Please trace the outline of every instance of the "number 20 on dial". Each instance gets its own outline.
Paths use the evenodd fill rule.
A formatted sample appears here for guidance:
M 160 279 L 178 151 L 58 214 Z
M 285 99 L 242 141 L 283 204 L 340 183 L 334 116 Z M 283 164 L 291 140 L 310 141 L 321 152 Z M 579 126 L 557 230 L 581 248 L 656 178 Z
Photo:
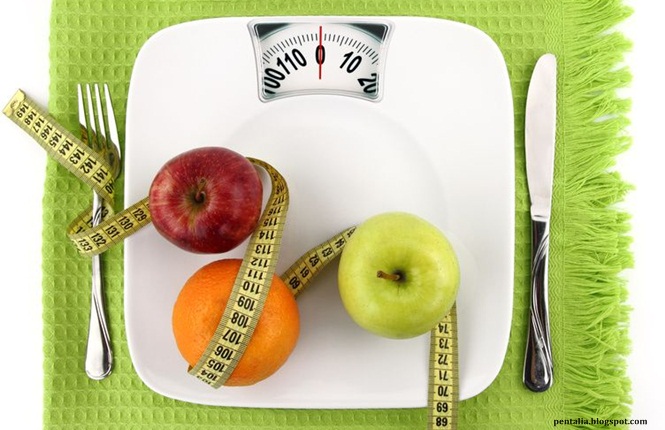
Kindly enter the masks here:
M 257 60 L 259 96 L 264 102 L 283 97 L 307 94 L 331 94 L 352 96 L 374 101 L 380 100 L 383 87 L 383 74 L 387 46 L 392 30 L 391 23 L 375 21 L 325 20 L 301 19 L 277 20 L 273 19 L 257 19 L 249 23 Z

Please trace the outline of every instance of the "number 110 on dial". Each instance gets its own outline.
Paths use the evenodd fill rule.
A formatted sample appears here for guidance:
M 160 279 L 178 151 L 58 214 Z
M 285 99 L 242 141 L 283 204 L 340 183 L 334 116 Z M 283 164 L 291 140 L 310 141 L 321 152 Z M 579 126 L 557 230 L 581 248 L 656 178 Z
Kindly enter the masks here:
M 264 102 L 287 96 L 310 94 L 327 94 L 352 96 L 374 101 L 381 100 L 386 51 L 392 27 L 388 22 L 340 20 L 328 19 L 324 20 L 291 18 L 282 20 L 270 18 L 255 20 L 249 23 L 257 59 L 259 95 Z

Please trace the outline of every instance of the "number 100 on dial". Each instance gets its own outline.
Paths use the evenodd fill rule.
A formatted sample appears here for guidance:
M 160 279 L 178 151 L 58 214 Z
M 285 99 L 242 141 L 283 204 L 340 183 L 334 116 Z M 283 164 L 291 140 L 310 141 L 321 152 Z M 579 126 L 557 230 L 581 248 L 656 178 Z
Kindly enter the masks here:
M 255 20 L 249 23 L 257 61 L 259 96 L 264 102 L 287 96 L 310 94 L 326 94 L 351 96 L 373 101 L 381 100 L 383 86 L 383 75 L 387 46 L 393 25 L 387 22 L 340 20 L 329 19 L 321 20 L 303 18 L 283 19 L 268 18 Z

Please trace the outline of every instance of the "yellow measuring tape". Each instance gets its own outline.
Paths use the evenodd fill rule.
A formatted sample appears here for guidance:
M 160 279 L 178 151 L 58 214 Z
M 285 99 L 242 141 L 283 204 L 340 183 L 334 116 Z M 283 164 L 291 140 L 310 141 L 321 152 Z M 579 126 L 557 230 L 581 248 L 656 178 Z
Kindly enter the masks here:
M 459 399 L 457 327 L 457 318 L 456 305 L 453 305 L 452 309 L 436 327 L 430 332 L 430 352 L 428 398 L 428 429 L 457 429 L 457 406 Z
M 18 90 L 2 112 L 12 120 L 37 141 L 47 152 L 54 159 L 85 183 L 94 189 L 105 200 L 111 201 L 114 189 L 113 169 L 100 154 L 94 151 L 59 124 L 21 91 Z
M 55 160 L 82 181 L 100 194 L 105 203 L 104 210 L 107 214 L 111 210 L 108 202 L 113 202 L 114 188 L 113 168 L 102 154 L 95 151 L 71 133 L 40 107 L 22 91 L 18 89 L 2 112 L 30 135 Z M 102 253 L 151 222 L 146 198 L 101 223 L 96 227 L 92 228 L 92 215 L 89 208 L 74 220 L 68 229 L 68 235 L 81 254 L 92 255 Z
M 348 240 L 355 230 L 355 226 L 347 229 L 338 234 L 321 244 L 309 250 L 302 256 L 288 269 L 280 276 L 283 281 L 291 287 L 293 295 L 297 297 L 320 271 L 331 261 L 340 255 Z
M 289 200 L 287 183 L 278 171 L 264 161 L 247 158 L 254 164 L 264 169 L 269 175 L 272 186 L 271 194 L 259 221 L 259 225 L 250 238 L 244 258 L 229 299 L 217 329 L 206 350 L 197 364 L 188 372 L 215 388 L 222 386 L 234 370 L 249 342 L 260 317 L 276 267 Z M 68 131 L 19 89 L 2 111 L 44 148 L 50 156 L 102 196 L 105 202 L 112 202 L 114 191 L 113 169 L 102 155 L 92 149 Z M 457 345 L 457 329 L 456 306 L 431 332 L 428 392 L 428 429 L 457 429 L 457 406 L 459 395 Z M 93 255 L 103 252 L 126 238 L 151 222 L 148 197 L 112 216 L 108 216 L 97 227 L 92 227 L 92 215 L 88 209 L 78 216 L 69 226 L 67 234 L 82 255 Z M 350 227 L 308 251 L 280 276 L 297 297 L 323 268 L 341 254 L 356 227 Z M 112 215 L 112 207 L 107 203 L 104 207 L 105 215 Z

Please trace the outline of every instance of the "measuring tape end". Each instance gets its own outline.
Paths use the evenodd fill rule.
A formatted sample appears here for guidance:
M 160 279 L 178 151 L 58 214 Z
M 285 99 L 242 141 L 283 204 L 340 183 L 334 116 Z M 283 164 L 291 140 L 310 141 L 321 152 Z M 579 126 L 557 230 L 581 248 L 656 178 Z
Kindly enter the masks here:
M 18 104 L 24 101 L 26 97 L 25 93 L 21 89 L 17 90 L 3 110 L 3 112 L 6 116 L 11 117 Z

